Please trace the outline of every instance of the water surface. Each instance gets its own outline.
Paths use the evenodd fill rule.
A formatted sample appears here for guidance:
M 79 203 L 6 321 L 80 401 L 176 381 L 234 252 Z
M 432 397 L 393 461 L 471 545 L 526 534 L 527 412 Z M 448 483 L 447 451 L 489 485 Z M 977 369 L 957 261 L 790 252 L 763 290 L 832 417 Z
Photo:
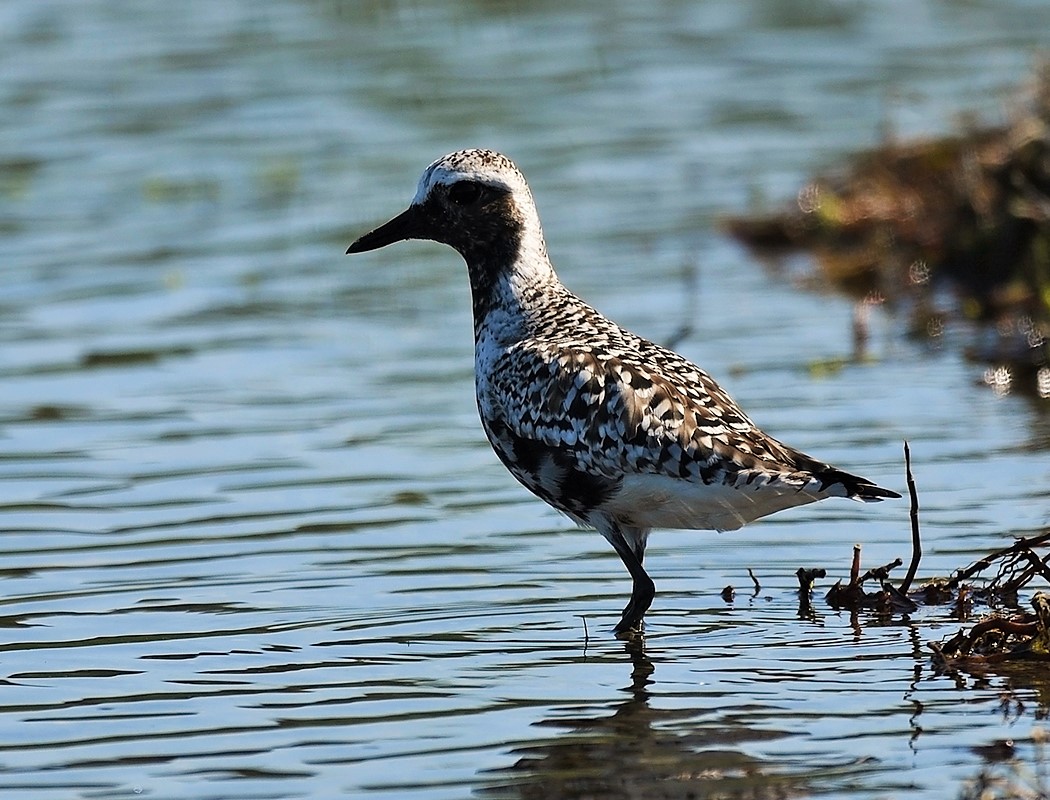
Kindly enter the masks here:
M 793 510 L 733 534 L 656 532 L 647 562 L 659 588 L 643 649 L 609 636 L 630 587 L 620 563 L 599 535 L 577 530 L 514 484 L 486 445 L 474 412 L 468 286 L 458 256 L 422 242 L 346 259 L 346 244 L 408 203 L 422 167 L 448 150 L 477 144 L 506 150 L 529 175 L 562 279 L 615 319 L 661 342 L 687 331 L 677 346 L 719 378 L 768 431 L 820 457 L 902 490 L 901 440 L 910 439 L 923 503 L 924 575 L 943 574 L 1050 522 L 1050 421 L 1022 398 L 987 391 L 951 336 L 933 348 L 908 341 L 893 315 L 875 312 L 869 360 L 851 363 L 849 300 L 801 290 L 722 238 L 716 218 L 756 200 L 789 199 L 808 173 L 881 136 L 945 132 L 962 109 L 1001 120 L 1050 29 L 1050 9 L 1040 2 L 802 3 L 637 3 L 134 2 L 8 0 L 0 15 L 0 522 L 1 530 L 0 792 L 24 798 L 789 797 L 955 797 L 1006 738 L 1023 766 L 1037 758 L 1031 735 L 1049 709 L 1042 676 L 946 676 L 933 672 L 925 644 L 958 630 L 947 608 L 884 619 L 833 612 L 821 598 L 861 541 L 867 566 L 908 555 L 907 505 L 830 503 Z M 794 571 L 801 566 L 828 568 L 811 610 L 799 608 Z

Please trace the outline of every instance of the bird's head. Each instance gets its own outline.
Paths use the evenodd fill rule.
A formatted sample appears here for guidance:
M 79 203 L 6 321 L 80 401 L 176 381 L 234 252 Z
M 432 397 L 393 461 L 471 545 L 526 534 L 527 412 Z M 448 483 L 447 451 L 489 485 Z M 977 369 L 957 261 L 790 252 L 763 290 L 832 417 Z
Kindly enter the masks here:
M 524 238 L 531 236 L 537 237 L 542 247 L 542 236 L 532 196 L 524 177 L 512 161 L 502 154 L 490 150 L 470 149 L 451 153 L 432 163 L 421 176 L 415 196 L 407 209 L 386 223 L 356 240 L 347 250 L 347 254 L 369 251 L 406 239 L 425 239 L 444 243 L 456 249 L 468 261 L 509 262 L 517 256 Z

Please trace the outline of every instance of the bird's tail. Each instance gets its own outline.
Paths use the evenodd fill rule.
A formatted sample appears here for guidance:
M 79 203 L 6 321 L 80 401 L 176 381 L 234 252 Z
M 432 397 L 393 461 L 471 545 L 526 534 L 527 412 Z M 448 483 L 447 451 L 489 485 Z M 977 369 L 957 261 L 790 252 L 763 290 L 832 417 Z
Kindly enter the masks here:
M 863 502 L 878 502 L 884 499 L 892 499 L 901 497 L 900 493 L 878 486 L 868 479 L 825 465 L 824 469 L 814 470 L 814 476 L 822 482 L 821 489 L 830 489 L 836 486 L 841 486 L 846 497 Z

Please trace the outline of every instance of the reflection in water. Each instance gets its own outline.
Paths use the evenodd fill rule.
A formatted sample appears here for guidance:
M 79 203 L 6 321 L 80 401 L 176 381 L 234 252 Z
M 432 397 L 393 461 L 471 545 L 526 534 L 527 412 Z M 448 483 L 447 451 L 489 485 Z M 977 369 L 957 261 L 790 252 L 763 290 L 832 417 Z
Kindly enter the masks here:
M 705 723 L 695 711 L 684 709 L 657 709 L 650 704 L 655 666 L 646 653 L 644 640 L 636 639 L 624 643 L 632 667 L 631 684 L 622 690 L 627 695 L 611 715 L 561 716 L 539 724 L 564 731 L 559 738 L 516 748 L 517 761 L 510 769 L 502 770 L 480 794 L 492 798 L 507 798 L 583 800 L 587 798 L 666 798 L 670 800 L 736 798 L 753 800 L 795 797 L 806 793 L 807 778 L 785 774 L 740 750 L 747 742 L 780 738 L 780 733 Z
M 1027 742 L 1017 742 L 1012 739 L 995 739 L 985 744 L 971 748 L 974 755 L 980 758 L 981 763 L 974 776 L 964 782 L 958 800 L 1044 800 L 1050 796 L 1050 750 L 1047 745 L 1050 738 L 1044 728 L 1034 728 Z

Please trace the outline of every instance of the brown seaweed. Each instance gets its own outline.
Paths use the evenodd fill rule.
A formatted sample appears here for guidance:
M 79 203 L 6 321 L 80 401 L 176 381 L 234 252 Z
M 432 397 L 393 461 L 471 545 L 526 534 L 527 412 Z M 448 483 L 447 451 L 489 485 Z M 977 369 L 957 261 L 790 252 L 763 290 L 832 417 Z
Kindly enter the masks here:
M 795 203 L 780 212 L 731 217 L 723 225 L 731 235 L 760 253 L 774 255 L 803 249 L 812 255 L 822 280 L 854 296 L 862 305 L 883 301 L 906 314 L 911 335 L 940 338 L 955 320 L 972 333 L 967 355 L 988 365 L 983 380 L 1001 393 L 1022 386 L 1041 398 L 1050 400 L 1050 62 L 1038 67 L 1030 100 L 1015 111 L 1008 124 L 972 128 L 947 136 L 905 143 L 889 142 L 853 156 L 841 170 L 812 178 L 798 193 Z M 863 345 L 863 325 L 853 335 Z

